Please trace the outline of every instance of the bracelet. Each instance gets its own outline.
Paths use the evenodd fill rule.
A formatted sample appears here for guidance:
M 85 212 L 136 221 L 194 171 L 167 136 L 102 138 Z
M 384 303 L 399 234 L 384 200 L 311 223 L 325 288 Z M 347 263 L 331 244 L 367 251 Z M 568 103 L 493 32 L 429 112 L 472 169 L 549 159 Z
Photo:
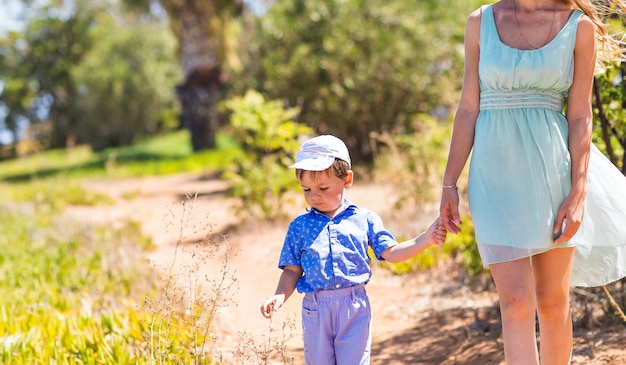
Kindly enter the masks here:
M 445 184 L 441 186 L 443 187 L 441 188 L 446 188 L 457 189 L 457 187 L 456 183 L 452 183 L 454 184 L 446 185 Z

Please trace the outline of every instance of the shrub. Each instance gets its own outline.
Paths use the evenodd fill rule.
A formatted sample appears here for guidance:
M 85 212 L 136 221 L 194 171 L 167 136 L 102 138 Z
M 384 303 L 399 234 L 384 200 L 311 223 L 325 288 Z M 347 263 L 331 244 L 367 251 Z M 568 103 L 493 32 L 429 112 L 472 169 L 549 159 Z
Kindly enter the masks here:
M 313 132 L 310 128 L 293 120 L 298 114 L 298 108 L 284 108 L 279 101 L 266 101 L 261 94 L 250 90 L 246 95 L 227 101 L 224 105 L 231 113 L 232 134 L 243 150 L 243 154 L 234 164 L 233 168 L 224 173 L 224 178 L 231 183 L 230 195 L 237 200 L 236 212 L 241 215 L 245 214 L 263 219 L 279 219 L 284 217 L 285 213 L 282 208 L 287 193 L 297 188 L 297 181 L 288 166 L 293 163 L 295 153 L 300 145 L 299 137 Z

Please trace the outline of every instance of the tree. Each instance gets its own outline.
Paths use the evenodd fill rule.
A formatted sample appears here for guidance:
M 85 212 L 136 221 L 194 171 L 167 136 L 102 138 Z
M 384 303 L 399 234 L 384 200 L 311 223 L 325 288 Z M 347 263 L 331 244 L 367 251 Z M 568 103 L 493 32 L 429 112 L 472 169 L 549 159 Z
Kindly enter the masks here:
M 176 128 L 177 124 L 174 113 L 176 96 L 172 87 L 180 78 L 180 72 L 175 55 L 175 40 L 164 23 L 150 21 L 129 25 L 110 24 L 106 27 L 102 25 L 93 48 L 80 64 L 76 66 L 72 75 L 79 89 L 78 98 L 78 111 L 81 122 L 77 132 L 79 142 L 89 144 L 95 151 L 110 147 L 130 145 L 139 138 Z
M 265 16 L 259 18 L 251 35 L 252 41 L 245 45 L 244 74 L 238 78 L 237 93 L 248 87 L 261 91 L 269 98 L 286 100 L 290 105 L 301 107 L 300 121 L 312 127 L 319 133 L 333 133 L 344 139 L 356 159 L 371 160 L 373 154 L 370 142 L 371 132 L 399 134 L 410 133 L 416 131 L 415 116 L 421 113 L 444 116 L 455 106 L 462 77 L 463 60 L 462 47 L 466 16 L 477 6 L 477 1 L 430 0 L 426 1 L 390 0 L 374 4 L 364 0 L 293 0 L 275 3 Z
M 190 130 L 193 151 L 215 148 L 217 130 L 220 125 L 220 116 L 218 105 L 222 98 L 222 88 L 225 80 L 224 71 L 227 64 L 233 65 L 236 61 L 233 55 L 233 40 L 236 35 L 234 18 L 243 11 L 243 3 L 239 0 L 160 0 L 160 4 L 167 12 L 172 30 L 178 41 L 179 55 L 184 75 L 184 82 L 176 88 L 182 106 L 181 123 Z
M 44 10 L 40 17 L 29 22 L 24 32 L 13 32 L 0 43 L 0 79 L 7 86 L 0 95 L 0 101 L 9 111 L 5 123 L 16 134 L 20 120 L 28 120 L 32 125 L 49 119 L 53 121 L 50 135 L 47 142 L 50 147 L 64 147 L 73 144 L 79 121 L 75 112 L 76 88 L 71 72 L 84 56 L 91 46 L 90 29 L 93 24 L 93 12 L 87 11 L 70 13 L 67 17 L 51 16 Z

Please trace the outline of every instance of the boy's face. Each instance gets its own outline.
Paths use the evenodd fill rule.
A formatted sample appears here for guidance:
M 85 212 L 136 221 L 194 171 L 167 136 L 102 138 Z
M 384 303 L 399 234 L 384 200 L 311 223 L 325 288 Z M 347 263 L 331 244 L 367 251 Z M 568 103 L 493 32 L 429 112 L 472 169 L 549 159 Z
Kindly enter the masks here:
M 306 202 L 312 207 L 332 218 L 339 211 L 342 206 L 344 189 L 351 187 L 353 180 L 353 172 L 349 171 L 345 178 L 339 178 L 332 173 L 331 170 L 313 173 L 309 171 L 303 171 L 300 181 Z

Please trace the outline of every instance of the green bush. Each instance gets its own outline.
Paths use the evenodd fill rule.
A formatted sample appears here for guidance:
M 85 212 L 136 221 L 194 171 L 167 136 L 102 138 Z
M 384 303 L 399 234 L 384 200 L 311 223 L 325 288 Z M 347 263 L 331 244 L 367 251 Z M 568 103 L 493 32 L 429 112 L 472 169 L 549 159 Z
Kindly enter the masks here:
M 298 187 L 294 172 L 287 167 L 293 163 L 295 153 L 299 147 L 300 137 L 313 132 L 310 128 L 293 120 L 299 113 L 297 108 L 286 108 L 278 101 L 266 101 L 261 94 L 249 90 L 244 97 L 237 97 L 224 103 L 224 107 L 231 112 L 232 137 L 239 143 L 243 151 L 243 155 L 235 160 L 232 168 L 224 173 L 223 177 L 231 183 L 230 196 L 237 200 L 236 212 L 241 215 L 247 215 L 264 219 L 280 219 L 286 215 L 282 208 L 287 193 Z
M 624 105 L 626 98 L 626 82 L 623 76 L 626 72 L 626 65 L 622 64 L 609 69 L 595 78 L 594 89 L 595 94 L 593 108 L 594 115 L 593 134 L 593 141 L 600 149 L 622 172 L 626 172 L 626 158 L 624 151 L 626 148 L 626 112 Z
M 469 274 L 473 276 L 477 276 L 487 270 L 483 266 L 478 250 L 478 248 L 474 233 L 474 227 L 471 219 L 468 215 L 467 217 L 462 218 L 462 230 L 458 235 L 448 234 L 448 242 L 443 246 L 446 253 L 452 257 L 457 259 L 462 268 Z
M 465 20 L 468 14 L 478 6 L 478 1 L 429 0 L 417 2 L 394 0 L 371 3 L 361 0 L 295 0 L 275 2 L 266 15 L 259 19 L 242 49 L 246 72 L 234 81 L 236 89 L 255 88 L 268 97 L 288 100 L 289 104 L 302 106 L 300 121 L 314 128 L 317 133 L 331 133 L 345 140 L 354 161 L 371 161 L 370 132 L 400 134 L 413 132 L 411 117 L 417 113 L 430 113 L 436 110 L 448 112 L 455 105 L 462 76 L 462 46 Z
M 430 269 L 440 262 L 451 258 L 457 262 L 465 272 L 472 276 L 477 276 L 487 271 L 482 264 L 474 234 L 473 224 L 470 217 L 464 217 L 463 220 L 462 232 L 456 235 L 449 233 L 445 244 L 441 247 L 435 246 L 431 246 L 411 259 L 404 262 L 398 263 L 381 262 L 381 266 L 386 268 L 395 274 L 404 274 L 416 271 L 422 271 Z

